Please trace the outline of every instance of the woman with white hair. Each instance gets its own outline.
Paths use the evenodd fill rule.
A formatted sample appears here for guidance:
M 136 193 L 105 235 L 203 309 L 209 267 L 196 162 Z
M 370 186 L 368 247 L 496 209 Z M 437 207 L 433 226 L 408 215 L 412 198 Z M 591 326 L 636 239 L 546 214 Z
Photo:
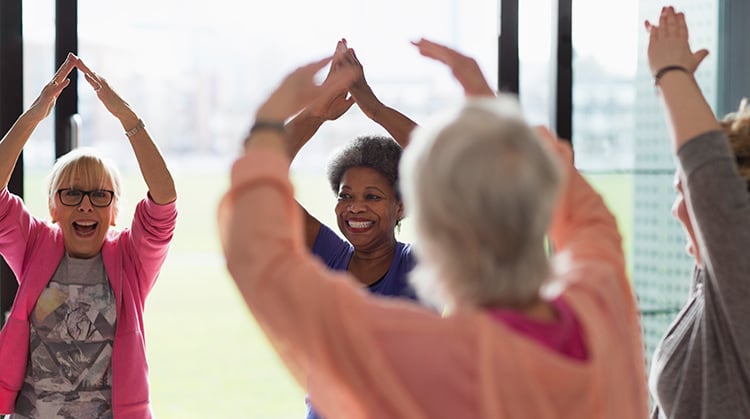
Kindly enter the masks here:
M 301 386 L 312 380 L 319 384 L 309 390 L 313 405 L 326 418 L 643 418 L 648 412 L 643 353 L 636 305 L 625 271 L 625 263 L 616 223 L 601 199 L 573 168 L 570 149 L 545 130 L 534 131 L 521 117 L 515 98 L 495 98 L 474 60 L 444 46 L 423 39 L 415 44 L 423 55 L 447 64 L 470 98 L 459 114 L 443 123 L 416 129 L 401 163 L 404 200 L 416 226 L 419 263 L 412 277 L 418 292 L 449 308 L 443 315 L 414 304 L 374 297 L 325 267 L 305 250 L 302 214 L 297 210 L 288 173 L 289 161 L 284 130 L 272 128 L 318 97 L 349 84 L 354 74 L 343 70 L 318 87 L 313 77 L 331 58 L 304 66 L 291 73 L 256 112 L 256 127 L 246 144 L 246 153 L 232 166 L 231 187 L 219 206 L 219 224 L 227 265 L 247 305 Z M 558 257 L 551 264 L 545 250 L 547 234 Z

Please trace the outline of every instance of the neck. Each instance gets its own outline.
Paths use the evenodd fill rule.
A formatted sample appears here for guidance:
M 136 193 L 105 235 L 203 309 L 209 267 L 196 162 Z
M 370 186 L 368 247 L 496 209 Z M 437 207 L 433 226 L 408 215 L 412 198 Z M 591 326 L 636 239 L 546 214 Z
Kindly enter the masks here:
M 366 285 L 370 285 L 382 278 L 387 272 L 393 260 L 395 253 L 395 242 L 390 246 L 386 247 L 384 246 L 372 251 L 364 251 L 355 249 L 346 271 L 351 273 L 362 283 Z

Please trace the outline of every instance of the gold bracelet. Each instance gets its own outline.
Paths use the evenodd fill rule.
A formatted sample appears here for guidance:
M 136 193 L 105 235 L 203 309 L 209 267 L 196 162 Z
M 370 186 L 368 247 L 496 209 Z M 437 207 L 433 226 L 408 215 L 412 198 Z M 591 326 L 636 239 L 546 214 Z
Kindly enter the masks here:
M 136 126 L 131 129 L 127 130 L 125 133 L 126 137 L 130 138 L 137 134 L 138 133 L 144 128 L 145 128 L 145 124 L 142 119 L 139 118 L 137 123 Z

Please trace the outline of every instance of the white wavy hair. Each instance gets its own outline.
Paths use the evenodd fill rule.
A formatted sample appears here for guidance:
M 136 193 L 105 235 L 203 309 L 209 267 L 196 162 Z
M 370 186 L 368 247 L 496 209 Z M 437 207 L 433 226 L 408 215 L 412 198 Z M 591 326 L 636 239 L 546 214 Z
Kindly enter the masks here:
M 416 238 L 415 249 L 419 262 L 409 276 L 421 299 L 450 311 L 457 306 L 492 306 L 521 307 L 536 300 L 550 270 L 545 244 L 545 238 L 558 193 L 562 172 L 557 159 L 522 117 L 517 98 L 504 95 L 497 98 L 469 100 L 466 105 L 446 121 L 421 126 L 413 133 L 410 146 L 405 149 L 401 164 L 404 204 L 414 219 Z

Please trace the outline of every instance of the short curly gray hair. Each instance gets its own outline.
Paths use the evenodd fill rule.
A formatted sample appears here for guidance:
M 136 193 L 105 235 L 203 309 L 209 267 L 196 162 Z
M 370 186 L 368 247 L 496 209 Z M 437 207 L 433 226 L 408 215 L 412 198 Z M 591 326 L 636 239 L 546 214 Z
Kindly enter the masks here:
M 344 174 L 348 170 L 355 167 L 368 167 L 374 169 L 386 179 L 394 189 L 397 199 L 401 200 L 401 195 L 398 187 L 399 173 L 398 169 L 402 152 L 401 146 L 391 138 L 383 136 L 361 136 L 352 140 L 332 156 L 327 166 L 327 176 L 334 194 L 337 194 Z

